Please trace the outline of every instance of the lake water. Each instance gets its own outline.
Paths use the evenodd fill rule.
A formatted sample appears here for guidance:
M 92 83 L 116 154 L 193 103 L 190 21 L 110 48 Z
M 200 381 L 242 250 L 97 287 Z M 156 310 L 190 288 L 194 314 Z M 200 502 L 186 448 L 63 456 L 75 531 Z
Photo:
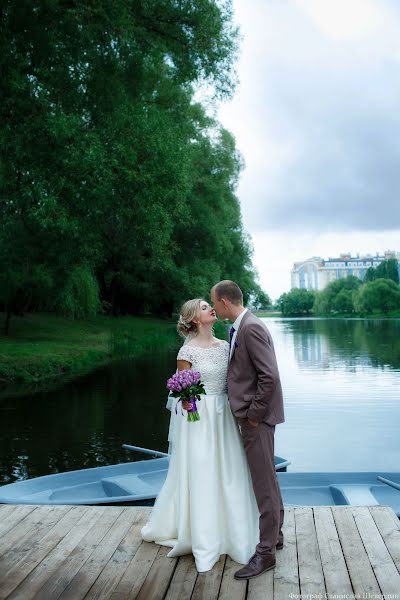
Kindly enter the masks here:
M 276 426 L 275 453 L 291 461 L 289 471 L 399 471 L 400 464 L 400 320 L 284 319 L 265 319 L 273 337 L 284 391 L 285 423 Z M 120 448 L 123 442 L 167 452 L 167 436 L 170 412 L 165 408 L 167 397 L 165 382 L 175 368 L 175 352 L 168 352 L 118 364 L 99 370 L 50 391 L 19 397 L 0 397 L 0 484 L 45 474 L 145 458 Z
M 268 322 L 275 343 L 284 391 L 285 423 L 277 426 L 275 452 L 292 461 L 290 471 L 399 471 L 400 464 L 400 321 L 379 320 L 307 319 L 292 320 Z

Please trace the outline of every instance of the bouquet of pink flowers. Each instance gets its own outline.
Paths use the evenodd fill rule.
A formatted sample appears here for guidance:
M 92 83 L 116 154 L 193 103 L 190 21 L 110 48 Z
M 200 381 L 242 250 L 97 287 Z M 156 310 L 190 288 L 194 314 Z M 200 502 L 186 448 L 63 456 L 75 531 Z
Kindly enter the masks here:
M 187 420 L 192 422 L 200 420 L 200 417 L 197 410 L 196 401 L 201 399 L 199 394 L 206 394 L 204 387 L 200 380 L 201 377 L 199 372 L 188 369 L 176 372 L 172 377 L 167 380 L 167 387 L 170 391 L 173 397 L 178 397 L 179 399 L 175 407 L 175 411 L 177 415 L 177 404 L 181 401 L 187 401 L 191 403 L 191 407 L 188 411 Z

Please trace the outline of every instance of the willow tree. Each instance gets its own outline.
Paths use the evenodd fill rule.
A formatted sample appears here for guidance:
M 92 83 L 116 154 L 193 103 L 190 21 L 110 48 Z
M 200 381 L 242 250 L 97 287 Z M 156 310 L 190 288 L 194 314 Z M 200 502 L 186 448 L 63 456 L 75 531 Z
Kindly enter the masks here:
M 56 0 L 1 1 L 0 54 L 0 102 L 1 177 L 0 270 L 2 280 L 0 299 L 8 313 L 39 308 L 82 316 L 92 313 L 97 279 L 101 298 L 114 313 L 170 309 L 188 290 L 209 284 L 203 269 L 213 276 L 230 272 L 238 278 L 246 276 L 253 286 L 250 251 L 242 230 L 239 208 L 231 179 L 237 175 L 237 156 L 233 139 L 206 116 L 204 109 L 193 101 L 195 90 L 203 84 L 213 88 L 216 102 L 231 95 L 235 84 L 234 66 L 238 35 L 232 19 L 231 0 L 130 0 L 99 0 L 95 2 L 68 2 Z M 185 247 L 180 229 L 185 220 L 197 239 L 205 239 L 204 256 L 216 251 L 213 269 L 196 254 L 185 262 L 192 250 L 193 236 Z M 213 204 L 214 233 L 205 219 L 193 224 L 193 203 Z M 223 263 L 223 248 L 238 252 L 239 262 Z M 88 291 L 73 298 L 78 272 Z M 167 276 L 176 282 L 174 290 L 165 285 Z M 76 308 L 87 297 L 87 306 Z M 231 173 L 224 177 L 221 169 Z

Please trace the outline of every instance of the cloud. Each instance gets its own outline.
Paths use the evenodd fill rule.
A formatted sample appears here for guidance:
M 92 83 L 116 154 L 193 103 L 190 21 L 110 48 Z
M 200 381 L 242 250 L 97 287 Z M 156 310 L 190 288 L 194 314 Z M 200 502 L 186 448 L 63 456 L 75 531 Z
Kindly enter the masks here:
M 246 227 L 253 233 L 268 230 L 319 232 L 381 231 L 400 229 L 400 44 L 398 33 L 400 22 L 400 6 L 383 0 L 325 0 L 290 0 L 236 0 L 235 7 L 244 38 L 240 70 L 241 85 L 233 103 L 221 109 L 222 120 L 236 135 L 238 144 L 247 164 L 238 190 Z M 321 11 L 321 5 L 329 6 L 329 11 Z
M 310 18 L 327 36 L 337 40 L 353 39 L 361 39 L 367 36 L 369 37 L 383 25 L 385 25 L 380 9 L 382 2 L 366 0 L 293 0 L 297 5 L 308 14 Z M 386 5 L 386 14 L 389 9 L 389 5 Z

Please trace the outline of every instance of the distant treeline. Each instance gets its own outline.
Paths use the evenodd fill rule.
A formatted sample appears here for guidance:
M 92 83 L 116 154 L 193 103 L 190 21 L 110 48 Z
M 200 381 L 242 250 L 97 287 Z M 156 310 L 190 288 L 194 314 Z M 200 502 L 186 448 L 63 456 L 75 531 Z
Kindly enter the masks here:
M 366 316 L 376 313 L 387 314 L 393 312 L 400 311 L 400 293 L 398 263 L 397 259 L 390 259 L 382 262 L 377 268 L 370 267 L 367 271 L 363 282 L 355 276 L 349 276 L 334 281 L 327 285 L 325 289 L 319 292 L 310 291 L 305 289 L 293 288 L 290 292 L 282 294 L 276 303 L 277 307 L 285 316 L 304 315 L 313 314 L 317 316 L 351 315 Z
M 195 94 L 200 86 L 212 92 L 212 103 L 231 96 L 235 85 L 234 67 L 237 51 L 238 33 L 232 21 L 231 0 L 173 1 L 100 0 L 88 3 L 38 2 L 26 0 L 22 3 L 3 2 L 0 44 L 1 89 L 0 226 L 0 309 L 6 313 L 4 332 L 8 332 L 11 315 L 35 310 L 50 311 L 80 319 L 102 312 L 114 315 L 133 313 L 171 314 L 185 299 L 206 294 L 213 283 L 223 278 L 235 279 L 242 287 L 246 298 L 265 305 L 251 262 L 252 245 L 243 229 L 239 204 L 235 191 L 242 163 L 232 136 L 207 112 Z

